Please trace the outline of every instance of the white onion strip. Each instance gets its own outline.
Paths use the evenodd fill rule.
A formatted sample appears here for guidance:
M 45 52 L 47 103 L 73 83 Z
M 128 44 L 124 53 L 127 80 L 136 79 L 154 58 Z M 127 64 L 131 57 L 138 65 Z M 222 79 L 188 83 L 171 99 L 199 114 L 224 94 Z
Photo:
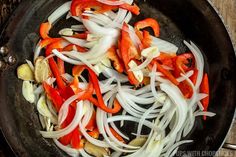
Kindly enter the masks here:
M 48 18 L 49 23 L 52 24 L 53 24 L 60 18 L 70 10 L 70 7 L 72 2 L 70 1 L 69 1 L 65 3 L 55 10 Z
M 119 1 L 104 0 L 97 0 L 97 1 L 102 3 L 105 4 L 113 6 L 120 5 L 124 4 L 124 1 L 119 0 L 121 1 L 117 0 Z
M 65 128 L 57 131 L 49 131 L 51 132 L 40 131 L 40 132 L 44 138 L 59 138 L 68 134 L 74 130 L 78 125 L 80 121 L 83 116 L 83 101 L 81 101 L 76 104 L 76 112 L 74 118 L 70 124 Z

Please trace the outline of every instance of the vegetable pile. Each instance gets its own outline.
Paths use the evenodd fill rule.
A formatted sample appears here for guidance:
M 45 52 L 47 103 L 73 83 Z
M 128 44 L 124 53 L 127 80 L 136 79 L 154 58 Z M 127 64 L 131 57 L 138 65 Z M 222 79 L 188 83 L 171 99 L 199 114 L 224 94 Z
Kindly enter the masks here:
M 213 117 L 215 114 L 207 111 L 209 102 L 209 89 L 208 76 L 204 71 L 204 60 L 201 52 L 195 43 L 183 41 L 190 51 L 178 54 L 178 47 L 167 41 L 160 39 L 161 28 L 154 18 L 147 18 L 137 22 L 132 26 L 128 24 L 133 15 L 140 15 L 140 8 L 130 0 L 73 0 L 63 4 L 48 17 L 48 21 L 40 25 L 40 40 L 35 48 L 33 63 L 27 59 L 25 64 L 19 66 L 17 70 L 18 78 L 23 80 L 22 93 L 26 100 L 36 104 L 42 126 L 44 131 L 39 131 L 44 138 L 51 138 L 57 146 L 71 156 L 95 156 L 99 157 L 112 156 L 142 157 L 173 156 L 177 151 L 180 145 L 192 142 L 191 140 L 182 140 L 192 130 L 196 116 L 202 116 L 205 121 L 207 116 Z M 73 25 L 69 28 L 63 28 L 58 34 L 62 37 L 54 38 L 49 35 L 51 28 L 67 13 L 66 19 L 73 18 L 78 21 L 78 25 Z M 127 125 L 133 132 L 126 132 Z M 147 31 L 148 26 L 153 32 Z

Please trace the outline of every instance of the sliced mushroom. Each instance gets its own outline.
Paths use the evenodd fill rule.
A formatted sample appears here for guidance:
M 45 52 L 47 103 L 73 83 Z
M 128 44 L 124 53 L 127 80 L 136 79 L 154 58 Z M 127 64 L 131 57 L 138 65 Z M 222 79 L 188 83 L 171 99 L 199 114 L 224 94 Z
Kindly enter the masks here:
M 18 78 L 23 80 L 26 81 L 33 81 L 34 79 L 34 75 L 32 70 L 31 69 L 28 64 L 23 64 L 17 68 L 17 74 Z
M 129 143 L 129 145 L 134 146 L 140 146 L 140 147 L 144 145 L 147 140 L 148 139 L 143 137 L 139 137 L 134 139 Z
M 43 82 L 44 81 L 49 77 L 51 73 L 50 68 L 48 62 L 49 61 L 46 61 L 44 57 L 41 56 L 37 58 L 35 62 L 35 80 L 39 83 Z
M 29 81 L 23 81 L 22 89 L 22 93 L 24 97 L 28 102 L 33 103 L 35 102 L 35 98 L 36 98 L 33 91 L 34 91 L 34 85 Z
M 86 142 L 84 148 L 86 152 L 96 157 L 110 156 L 108 155 L 110 155 L 110 152 L 108 148 L 104 148 L 96 146 L 87 141 Z

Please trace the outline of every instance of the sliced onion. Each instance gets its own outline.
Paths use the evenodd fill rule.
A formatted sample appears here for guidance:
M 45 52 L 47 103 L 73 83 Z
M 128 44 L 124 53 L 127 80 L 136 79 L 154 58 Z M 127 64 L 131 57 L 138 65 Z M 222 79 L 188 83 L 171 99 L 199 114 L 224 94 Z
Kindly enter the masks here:
M 69 2 L 66 2 L 54 11 L 48 18 L 49 23 L 53 24 L 60 18 L 70 10 L 71 2 L 72 1 L 67 1 Z
M 178 78 L 177 79 L 178 82 L 182 82 L 182 81 L 186 80 L 186 77 L 189 78 L 195 73 L 193 72 L 195 71 L 192 70 L 188 71 L 185 75 L 185 77 L 182 76 Z
M 67 41 L 71 43 L 79 46 L 84 47 L 87 42 L 88 41 L 81 39 L 72 37 L 68 37 L 64 36 L 62 37 L 67 40 Z
M 92 14 L 94 13 L 90 14 L 88 13 L 84 13 L 81 15 L 91 17 L 96 19 L 100 21 L 105 25 L 111 22 L 113 21 L 108 17 L 102 14 Z M 90 19 L 91 21 L 91 18 Z
M 86 29 L 84 25 L 72 25 L 71 28 L 73 31 L 86 31 Z
M 40 131 L 40 132 L 44 138 L 59 138 L 68 134 L 74 130 L 78 125 L 80 121 L 83 116 L 83 101 L 81 101 L 77 103 L 76 108 L 76 112 L 74 118 L 70 124 L 65 128 L 57 131 L 49 131 L 51 132 Z
M 124 74 L 119 73 L 116 71 L 110 68 L 106 68 L 108 67 L 104 68 L 104 71 L 102 72 L 105 76 L 105 77 L 109 78 L 114 77 L 116 82 L 117 81 L 118 81 L 122 83 L 128 82 L 128 80 L 127 76 L 123 75 Z
M 64 121 L 66 118 L 68 114 L 70 104 L 76 100 L 79 99 L 77 98 L 81 96 L 85 93 L 83 92 L 80 93 L 75 95 L 74 95 L 67 99 L 62 105 L 59 111 L 58 118 L 58 122 L 60 126 Z
M 153 46 L 157 46 L 159 48 L 160 52 L 171 53 L 176 53 L 178 51 L 178 47 L 171 43 L 167 41 L 163 40 L 159 38 L 153 37 L 152 35 L 152 41 L 151 45 Z
M 200 53 L 198 48 L 197 51 L 194 47 L 185 41 L 184 42 L 184 43 L 191 51 L 194 56 L 196 63 L 196 67 L 198 71 L 198 74 L 195 86 L 196 88 L 197 89 L 198 89 L 202 81 L 203 75 L 204 66 L 204 62 L 202 61 L 204 61 L 201 51 Z
M 181 145 L 188 143 L 192 143 L 194 141 L 190 140 L 183 140 L 185 141 L 181 141 L 176 143 L 168 149 L 169 150 L 165 153 L 166 154 L 164 155 L 169 157 L 172 152 L 178 147 Z
M 148 115 L 152 112 L 153 112 L 154 109 L 158 107 L 155 106 L 155 104 L 147 110 L 143 115 L 139 122 L 138 128 L 137 131 L 137 137 L 140 137 L 142 129 L 144 122 L 147 118 Z
M 79 157 L 79 151 L 68 146 L 65 146 L 58 141 L 57 139 L 53 139 L 54 142 L 58 147 L 69 155 L 73 157 Z
M 74 79 L 74 77 L 67 73 L 65 73 L 60 76 L 62 77 L 69 83 L 73 81 Z
M 100 36 L 107 35 L 113 37 L 118 37 L 119 35 L 119 31 L 115 29 L 111 28 L 105 28 L 100 26 L 94 22 L 91 21 L 86 19 L 83 19 L 83 23 L 86 28 L 86 30 L 87 28 L 89 32 L 93 34 L 102 35 Z
M 42 47 L 40 46 L 41 42 L 41 41 L 40 39 L 36 46 L 34 50 L 34 61 L 39 57 Z
M 26 61 L 32 71 L 34 72 L 34 68 L 35 70 L 34 66 L 31 61 L 30 61 L 26 59 Z
M 125 16 L 124 22 L 128 24 L 132 18 L 132 13 L 130 12 L 129 11 L 126 17 Z
M 206 111 L 202 112 L 198 111 L 199 112 L 195 112 L 194 115 L 195 117 L 200 116 L 205 116 L 212 117 L 216 115 L 216 113 L 210 112 L 204 112 Z
M 116 6 L 116 5 L 120 5 L 124 4 L 124 1 L 118 0 L 118 1 L 104 0 L 97 0 L 97 1 L 107 5 Z

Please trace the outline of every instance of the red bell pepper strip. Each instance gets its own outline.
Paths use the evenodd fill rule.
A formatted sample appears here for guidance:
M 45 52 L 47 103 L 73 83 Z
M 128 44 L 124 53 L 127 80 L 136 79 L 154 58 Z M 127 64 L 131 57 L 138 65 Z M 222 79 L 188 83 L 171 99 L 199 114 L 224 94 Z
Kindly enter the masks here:
M 125 143 L 124 139 L 112 128 L 110 126 L 110 130 L 114 137 L 115 135 L 116 139 L 118 139 L 120 142 Z
M 119 112 L 121 110 L 121 106 L 118 102 L 114 103 L 114 108 L 112 109 L 108 108 L 104 103 L 103 96 L 102 96 L 99 84 L 98 79 L 96 75 L 91 69 L 87 68 L 89 71 L 90 79 L 93 84 L 96 95 L 97 96 L 98 104 L 94 104 L 98 107 L 104 111 L 108 113 L 112 113 L 113 114 Z
M 52 72 L 55 78 L 56 78 L 57 86 L 62 89 L 65 87 L 65 84 L 62 78 L 61 79 L 61 74 L 58 68 L 58 66 L 54 59 L 55 58 L 50 58 L 48 59 L 49 61 L 49 65 Z M 61 43 L 62 40 L 60 40 L 47 46 L 45 54 L 46 54 L 46 57 L 48 57 L 51 53 L 53 49 L 59 49 L 63 48 L 63 45 Z
M 64 61 L 59 58 L 57 58 L 57 61 L 58 69 L 61 75 L 65 73 L 65 70 Z
M 114 6 L 103 4 L 97 1 L 93 0 L 73 0 L 71 6 L 71 12 L 72 16 L 81 16 L 83 11 L 87 9 L 95 9 L 95 12 L 100 13 L 102 13 L 116 9 L 121 8 L 129 11 L 136 15 L 138 15 L 140 12 L 140 10 L 138 6 L 137 5 L 133 5 L 133 6 L 126 3 L 122 4 L 123 5 Z
M 72 51 L 75 46 L 76 48 L 79 52 L 87 52 L 87 49 L 83 47 L 77 46 L 79 45 L 70 44 L 64 48 L 63 47 L 63 51 Z
M 93 131 L 96 127 L 97 126 L 96 123 L 96 112 L 94 111 L 92 116 L 89 122 L 85 128 L 90 131 Z
M 58 41 L 62 40 L 62 38 L 47 38 L 42 40 L 41 39 L 40 46 L 42 48 L 43 48 L 49 45 Z
M 80 149 L 81 147 L 80 141 L 81 141 L 80 133 L 77 127 L 72 133 L 71 142 L 70 143 L 72 148 L 76 149 Z
M 149 32 L 144 30 L 143 33 L 143 40 L 141 40 L 144 48 L 147 48 L 151 46 L 152 39 Z
M 127 10 L 136 15 L 139 15 L 140 13 L 140 9 L 136 4 L 132 5 L 130 5 L 126 3 L 125 3 L 121 5 L 119 5 L 119 9 L 120 8 Z
M 204 111 L 207 111 L 208 109 L 209 103 L 209 84 L 208 75 L 205 73 L 202 81 L 200 87 L 200 93 L 203 93 L 208 94 L 208 96 L 205 98 L 201 100 L 201 102 L 204 108 Z M 205 119 L 203 120 L 206 120 L 206 116 L 202 117 Z
M 81 75 L 82 73 L 86 68 L 85 66 L 74 66 L 72 70 L 72 75 L 75 77 L 77 77 Z
M 84 32 L 86 33 L 78 33 L 73 35 L 72 37 L 78 38 L 81 39 L 87 39 L 87 37 L 88 33 Z
M 188 71 L 193 70 L 195 66 L 195 62 L 194 57 L 192 53 L 185 53 L 183 54 L 177 55 L 175 59 L 175 68 L 174 72 L 176 77 L 179 77 L 181 73 L 186 73 Z
M 160 27 L 158 23 L 155 19 L 151 18 L 146 18 L 148 19 L 145 19 L 136 23 L 135 23 L 134 27 L 135 25 L 135 30 L 139 30 L 138 31 L 147 27 L 151 27 L 153 29 L 154 33 L 155 36 L 158 37 L 160 36 Z
M 120 49 L 121 59 L 123 60 L 127 73 L 130 83 L 134 85 L 138 85 L 139 83 L 139 82 L 135 77 L 132 71 L 129 71 L 129 69 L 130 69 L 128 65 L 131 60 L 137 58 L 139 58 L 139 54 L 136 48 L 131 40 L 129 33 L 126 30 L 128 29 L 128 25 L 125 23 L 124 23 L 121 34 Z
M 184 96 L 184 97 L 189 99 L 190 98 L 191 98 L 193 94 L 193 90 L 191 86 L 188 82 L 188 81 L 185 80 L 185 81 L 180 82 L 178 86 L 178 87 Z
M 110 60 L 113 61 L 113 65 L 114 67 L 118 72 L 123 73 L 124 71 L 124 66 L 122 61 L 118 56 L 116 51 L 116 47 L 114 46 L 113 46 L 107 51 L 107 55 Z
M 45 90 L 48 97 L 53 103 L 54 106 L 57 111 L 59 111 L 63 103 L 64 102 L 62 97 L 60 95 L 59 91 L 55 89 L 49 85 L 45 82 L 42 83 L 44 84 L 42 84 Z
M 68 126 L 72 121 L 75 115 L 75 108 L 71 106 L 69 106 L 69 111 L 67 112 L 69 112 L 65 120 L 61 125 L 60 128 L 64 128 Z M 59 140 L 63 145 L 67 145 L 70 144 L 71 140 L 73 136 L 73 130 L 72 132 L 60 138 Z
M 50 38 L 48 35 L 51 28 L 51 24 L 48 22 L 44 22 L 46 23 L 42 23 L 40 26 L 40 36 L 44 39 Z
M 96 128 L 92 131 L 89 131 L 88 134 L 92 137 L 96 139 L 98 139 L 100 134 L 98 128 Z
M 153 61 L 155 62 L 153 63 L 157 65 L 157 71 L 161 72 L 167 79 L 177 86 L 179 85 L 179 83 L 176 79 L 171 73 L 171 72 L 165 69 L 161 66 L 162 65 L 157 62 L 158 61 Z

